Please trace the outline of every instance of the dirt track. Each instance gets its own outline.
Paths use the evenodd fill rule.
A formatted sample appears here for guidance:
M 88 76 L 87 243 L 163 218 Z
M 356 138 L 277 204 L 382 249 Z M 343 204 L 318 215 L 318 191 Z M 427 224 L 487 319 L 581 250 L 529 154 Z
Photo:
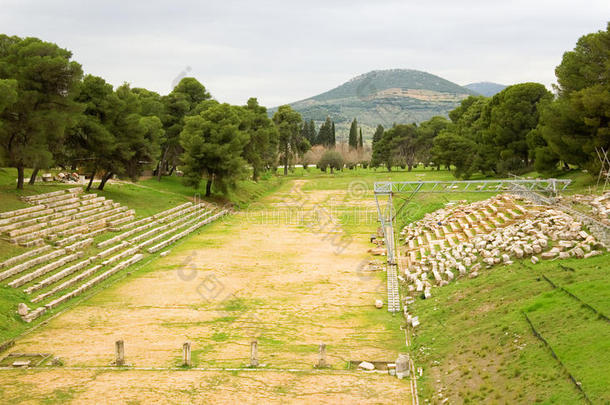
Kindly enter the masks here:
M 301 181 L 294 189 L 269 196 L 251 212 L 238 214 L 224 222 L 216 224 L 182 244 L 169 255 L 154 262 L 154 270 L 133 276 L 68 311 L 18 342 L 12 352 L 47 352 L 61 358 L 66 366 L 105 367 L 113 360 L 113 344 L 118 338 L 125 341 L 126 361 L 136 367 L 174 367 L 179 365 L 182 342 L 192 341 L 194 362 L 196 367 L 242 367 L 248 365 L 249 341 L 258 338 L 260 362 L 267 368 L 311 370 L 317 359 L 317 344 L 327 343 L 328 359 L 334 371 L 322 375 L 264 371 L 221 372 L 209 371 L 102 371 L 62 369 L 0 372 L 0 399 L 4 402 L 60 394 L 77 402 L 95 402 L 99 395 L 111 401 L 172 402 L 275 402 L 300 400 L 310 402 L 405 402 L 409 400 L 409 383 L 384 375 L 373 375 L 360 372 L 342 373 L 348 360 L 395 360 L 404 340 L 395 320 L 386 311 L 373 308 L 374 298 L 384 298 L 385 289 L 380 275 L 362 274 L 362 262 L 367 259 L 366 235 L 357 235 L 348 243 L 335 243 L 342 234 L 340 228 L 330 226 L 323 230 L 311 222 L 265 223 L 265 210 L 278 211 L 283 206 L 294 206 L 297 198 L 305 211 L 323 209 L 329 198 L 329 192 L 300 192 Z

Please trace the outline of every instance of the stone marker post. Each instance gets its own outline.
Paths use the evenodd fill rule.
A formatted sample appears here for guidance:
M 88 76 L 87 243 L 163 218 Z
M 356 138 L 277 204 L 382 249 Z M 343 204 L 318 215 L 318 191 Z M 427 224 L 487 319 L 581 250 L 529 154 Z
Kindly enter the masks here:
M 191 346 L 190 342 L 187 342 L 183 344 L 183 366 L 190 367 L 192 363 L 191 362 Z
M 115 365 L 118 366 L 122 366 L 125 364 L 124 351 L 124 341 L 122 340 L 117 340 L 115 344 L 116 350 L 116 356 Z
M 252 342 L 251 340 L 251 353 L 250 366 L 252 367 L 256 367 L 260 364 L 258 363 L 257 348 L 257 340 L 253 340 Z
M 410 362 L 409 356 L 406 354 L 400 354 L 397 359 L 395 363 L 396 365 L 396 375 L 398 378 L 409 377 L 410 373 L 409 360 Z
M 317 366 L 319 368 L 324 368 L 328 366 L 328 365 L 326 361 L 326 344 L 322 343 L 319 346 L 319 358 Z

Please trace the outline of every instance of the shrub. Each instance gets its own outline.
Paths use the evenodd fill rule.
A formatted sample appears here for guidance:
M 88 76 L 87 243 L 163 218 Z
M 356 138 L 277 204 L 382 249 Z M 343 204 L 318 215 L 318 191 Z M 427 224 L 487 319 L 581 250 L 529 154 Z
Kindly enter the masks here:
M 340 153 L 335 151 L 326 151 L 322 156 L 319 161 L 317 167 L 326 173 L 327 168 L 330 168 L 330 172 L 333 173 L 334 168 L 335 169 L 339 170 L 343 168 L 344 162 L 342 157 Z

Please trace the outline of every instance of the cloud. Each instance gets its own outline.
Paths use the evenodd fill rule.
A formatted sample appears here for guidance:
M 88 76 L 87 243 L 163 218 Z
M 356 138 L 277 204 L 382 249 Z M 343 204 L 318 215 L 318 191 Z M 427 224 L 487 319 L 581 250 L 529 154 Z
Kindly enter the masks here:
M 309 97 L 334 87 L 356 75 L 375 69 L 408 68 L 424 70 L 461 84 L 485 80 L 508 84 L 526 81 L 539 81 L 548 86 L 554 82 L 554 70 L 564 52 L 572 48 L 581 35 L 605 28 L 610 6 L 607 1 L 595 0 L 587 2 L 586 7 L 571 1 L 493 1 L 471 0 L 414 1 L 312 0 L 305 2 L 283 1 L 162 1 L 132 2 L 111 0 L 106 2 L 5 0 L 0 21 L 5 33 L 23 36 L 35 36 L 71 50 L 86 72 L 102 76 L 115 85 L 127 82 L 165 94 L 170 90 L 172 81 L 189 66 L 190 72 L 209 88 L 218 100 L 242 104 L 251 96 L 257 96 L 262 104 L 272 106 Z

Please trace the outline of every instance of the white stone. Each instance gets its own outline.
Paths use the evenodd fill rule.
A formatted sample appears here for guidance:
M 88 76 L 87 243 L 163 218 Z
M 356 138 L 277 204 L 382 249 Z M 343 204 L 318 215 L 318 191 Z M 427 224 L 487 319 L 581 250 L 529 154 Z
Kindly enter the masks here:
M 366 370 L 371 371 L 375 369 L 375 366 L 371 363 L 366 361 L 362 361 L 358 366 L 360 368 Z
M 375 302 L 375 306 L 377 309 L 381 309 L 383 306 L 383 301 L 381 299 L 377 299 Z
M 25 316 L 27 315 L 29 311 L 29 307 L 25 304 L 23 303 L 19 303 L 18 306 L 17 313 L 21 316 Z

